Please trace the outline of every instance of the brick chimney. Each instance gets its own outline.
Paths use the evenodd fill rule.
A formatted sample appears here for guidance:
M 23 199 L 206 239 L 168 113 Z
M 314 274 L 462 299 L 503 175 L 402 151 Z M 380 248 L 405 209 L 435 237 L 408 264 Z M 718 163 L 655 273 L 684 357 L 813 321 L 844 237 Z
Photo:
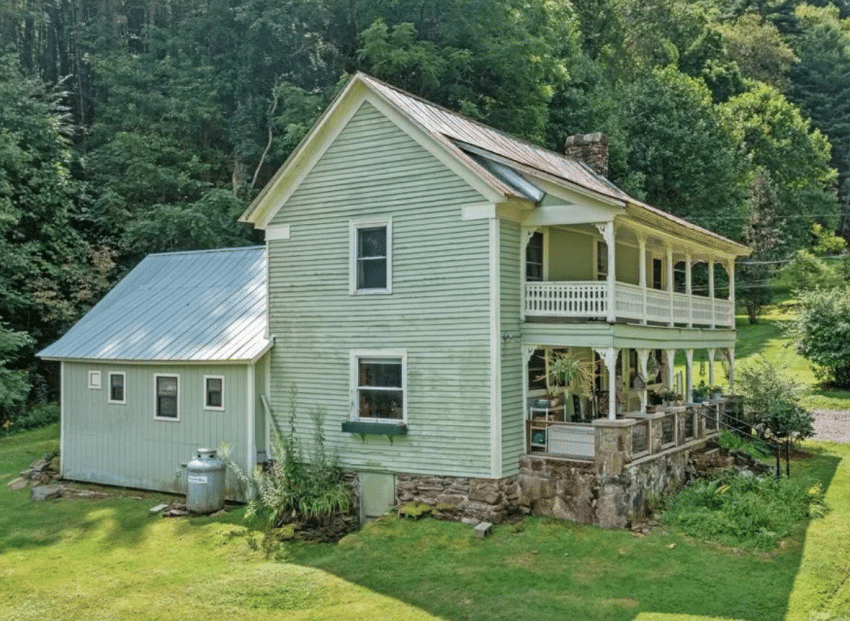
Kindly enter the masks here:
M 578 134 L 568 137 L 565 143 L 565 155 L 569 158 L 584 162 L 593 170 L 604 177 L 607 177 L 608 171 L 608 141 L 606 136 L 600 132 L 582 135 Z

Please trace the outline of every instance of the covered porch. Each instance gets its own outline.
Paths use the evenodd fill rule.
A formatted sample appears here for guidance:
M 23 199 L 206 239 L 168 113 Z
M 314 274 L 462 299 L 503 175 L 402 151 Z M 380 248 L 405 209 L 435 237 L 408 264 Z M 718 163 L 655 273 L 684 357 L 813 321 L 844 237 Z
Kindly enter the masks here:
M 610 322 L 632 322 L 637 324 L 728 329 L 734 327 L 734 265 L 737 249 L 731 245 L 728 249 L 699 230 L 686 229 L 676 232 L 666 229 L 654 227 L 628 213 L 610 217 L 608 222 L 581 222 L 581 214 L 562 214 L 553 208 L 543 214 L 533 214 L 523 224 L 523 265 L 522 316 L 525 321 L 551 321 L 600 320 Z
M 616 435 L 629 446 L 629 455 L 635 459 L 692 445 L 716 434 L 727 407 L 726 395 L 734 393 L 734 331 L 669 328 L 615 324 L 571 324 L 569 331 L 559 324 L 526 324 L 523 336 L 525 357 L 524 390 L 526 453 L 593 461 L 599 452 L 602 437 L 616 430 Z M 550 370 L 554 357 L 565 355 L 581 360 L 592 370 L 592 383 L 581 387 L 554 385 Z M 695 387 L 695 351 L 707 366 L 707 383 Z M 678 350 L 683 352 L 684 368 L 674 366 Z

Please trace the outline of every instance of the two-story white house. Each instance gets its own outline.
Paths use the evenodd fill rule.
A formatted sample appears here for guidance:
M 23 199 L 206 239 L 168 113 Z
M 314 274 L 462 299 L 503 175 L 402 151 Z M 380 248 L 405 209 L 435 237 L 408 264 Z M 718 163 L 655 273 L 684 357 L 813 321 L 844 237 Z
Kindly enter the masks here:
M 716 359 L 724 359 L 730 386 L 734 378 L 734 263 L 748 248 L 629 197 L 585 163 L 510 136 L 361 74 L 355 75 L 240 220 L 265 231 L 266 328 L 260 357 L 251 357 L 250 401 L 266 404 L 250 414 L 248 453 L 264 455 L 270 427 L 289 425 L 293 387 L 297 390 L 296 428 L 307 443 L 313 432 L 308 409 L 322 408 L 327 442 L 338 453 L 344 468 L 357 472 L 363 516 L 376 515 L 397 502 L 418 500 L 455 507 L 457 517 L 497 519 L 514 509 L 618 526 L 640 511 L 643 490 L 661 491 L 682 480 L 685 459 L 716 426 L 688 405 L 648 413 L 648 389 L 674 388 L 690 403 L 694 351 L 707 351 L 712 378 Z M 560 404 L 540 402 L 553 388 L 546 365 L 563 353 L 585 361 L 593 374 L 592 385 L 573 389 Z M 77 405 L 64 401 L 62 431 L 71 437 Z M 687 372 L 675 374 L 675 353 L 683 351 Z M 571 140 L 572 148 L 598 148 L 600 141 Z M 192 411 L 170 425 L 190 424 Z

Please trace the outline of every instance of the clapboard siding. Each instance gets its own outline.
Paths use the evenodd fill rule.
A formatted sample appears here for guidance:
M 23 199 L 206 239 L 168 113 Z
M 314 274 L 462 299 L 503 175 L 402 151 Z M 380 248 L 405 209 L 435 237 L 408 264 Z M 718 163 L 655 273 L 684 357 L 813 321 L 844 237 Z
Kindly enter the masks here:
M 277 339 L 271 355 L 271 399 L 278 427 L 288 427 L 290 386 L 297 387 L 296 427 L 308 446 L 313 432 L 309 410 L 323 408 L 325 437 L 346 468 L 466 476 L 487 476 L 491 470 L 489 373 L 490 357 L 489 226 L 487 220 L 461 221 L 461 207 L 482 202 L 482 196 L 369 104 L 365 102 L 272 220 L 272 224 L 290 224 L 290 239 L 269 241 L 270 331 Z M 341 423 L 349 419 L 353 398 L 350 388 L 350 354 L 352 350 L 405 349 L 408 356 L 408 435 L 389 439 L 384 436 L 360 436 L 341 432 Z M 392 295 L 349 295 L 349 220 L 392 217 Z
M 519 223 L 504 220 L 500 221 L 500 276 L 501 330 L 502 334 L 509 334 L 513 337 L 503 343 L 501 352 L 502 444 L 502 476 L 510 476 L 518 473 L 520 456 L 524 450 L 524 416 L 522 398 L 523 394 L 522 385 L 523 377 L 522 366 L 524 362 L 519 331 L 521 299 L 521 264 L 520 255 L 521 249 L 520 228 Z
M 198 448 L 217 448 L 221 442 L 233 446 L 232 458 L 243 467 L 247 468 L 247 420 L 246 365 L 133 365 L 63 362 L 63 444 L 62 467 L 66 479 L 179 493 L 185 493 L 186 470 L 182 465 L 192 460 Z M 156 374 L 179 375 L 179 422 L 154 420 L 154 378 Z M 204 375 L 224 376 L 224 411 L 216 411 L 203 409 Z M 125 373 L 126 405 L 108 403 L 108 375 L 109 371 Z M 98 369 L 102 375 L 102 389 L 88 389 L 88 373 Z M 228 497 L 236 497 L 233 478 L 228 474 Z

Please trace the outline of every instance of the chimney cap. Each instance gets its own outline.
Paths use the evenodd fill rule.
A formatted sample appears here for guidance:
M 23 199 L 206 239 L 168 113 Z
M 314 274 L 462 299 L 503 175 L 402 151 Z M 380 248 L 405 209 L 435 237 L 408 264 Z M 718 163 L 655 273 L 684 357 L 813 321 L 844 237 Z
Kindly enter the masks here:
M 601 132 L 593 132 L 595 133 L 583 134 L 575 134 L 568 137 L 565 142 L 565 146 L 580 146 L 598 143 L 605 145 L 608 144 L 607 136 Z

